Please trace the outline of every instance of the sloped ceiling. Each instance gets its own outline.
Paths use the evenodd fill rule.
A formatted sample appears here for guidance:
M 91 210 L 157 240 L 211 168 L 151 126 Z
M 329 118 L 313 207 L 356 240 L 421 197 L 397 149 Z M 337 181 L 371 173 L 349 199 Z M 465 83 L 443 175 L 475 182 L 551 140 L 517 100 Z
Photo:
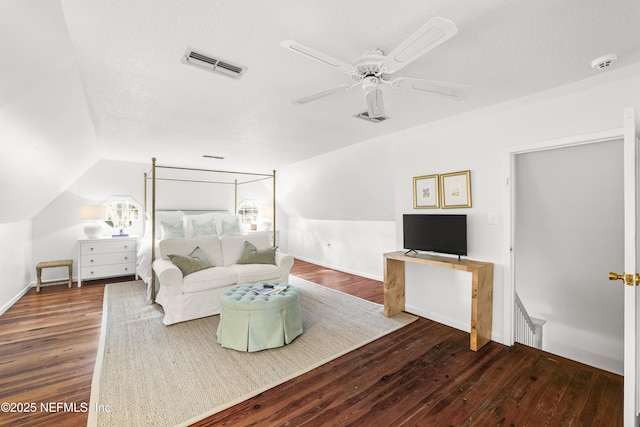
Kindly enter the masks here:
M 615 67 L 626 67 L 640 62 L 640 3 L 636 0 L 587 1 L 581 0 L 518 2 L 506 0 L 463 1 L 313 0 L 108 0 L 61 0 L 61 5 L 53 1 L 3 0 L 0 22 L 3 67 L 0 88 L 2 155 L 1 179 L 27 183 L 39 201 L 65 184 L 85 166 L 99 158 L 149 163 L 154 156 L 161 164 L 264 172 L 346 146 L 472 110 L 590 78 L 601 72 L 591 69 L 590 61 L 609 52 L 620 55 Z M 450 19 L 457 25 L 459 34 L 396 74 L 472 85 L 472 95 L 458 102 L 433 95 L 383 88 L 388 120 L 377 125 L 351 117 L 367 109 L 361 89 L 335 94 L 304 105 L 293 105 L 292 100 L 351 81 L 347 75 L 281 48 L 280 42 L 290 38 L 348 63 L 373 47 L 388 53 L 434 15 Z M 181 64 L 181 56 L 190 48 L 249 68 L 241 80 L 234 80 Z M 1 204 L 17 203 L 22 206 L 12 218 L 31 213 L 42 203 L 18 200 L 23 191 L 1 189 Z M 203 154 L 222 156 L 224 160 L 203 159 Z
M 23 0 L 9 1 L 2 0 L 0 6 L 0 224 L 29 219 L 71 183 L 98 159 L 96 139 L 77 65 L 60 5 L 54 1 Z

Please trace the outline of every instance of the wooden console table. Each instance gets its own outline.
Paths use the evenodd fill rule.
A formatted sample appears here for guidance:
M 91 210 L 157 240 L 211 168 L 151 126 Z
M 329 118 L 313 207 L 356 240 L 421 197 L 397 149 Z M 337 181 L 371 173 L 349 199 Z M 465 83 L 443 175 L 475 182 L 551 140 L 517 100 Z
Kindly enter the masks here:
M 491 340 L 492 326 L 493 294 L 493 264 L 485 262 L 463 259 L 459 261 L 457 259 L 423 254 L 408 255 L 401 251 L 384 254 L 384 310 L 385 316 L 389 317 L 405 310 L 405 262 L 409 262 L 429 265 L 470 272 L 472 276 L 470 346 L 471 350 L 476 351 Z

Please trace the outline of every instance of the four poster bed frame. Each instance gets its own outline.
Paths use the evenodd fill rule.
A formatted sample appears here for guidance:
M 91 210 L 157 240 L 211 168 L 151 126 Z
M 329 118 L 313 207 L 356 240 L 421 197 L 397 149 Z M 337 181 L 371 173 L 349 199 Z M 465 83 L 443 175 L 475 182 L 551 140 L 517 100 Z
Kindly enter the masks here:
M 156 228 L 155 224 L 156 216 L 156 182 L 161 181 L 203 183 L 229 185 L 234 185 L 234 206 L 233 213 L 237 215 L 238 197 L 238 186 L 269 179 L 273 179 L 273 219 L 272 223 L 273 231 L 273 245 L 276 247 L 276 170 L 271 174 L 216 170 L 210 169 L 191 168 L 162 165 L 156 164 L 156 157 L 151 158 L 152 164 L 150 172 L 144 174 L 144 207 L 145 213 L 148 212 L 148 194 L 147 181 L 151 181 L 151 213 L 150 218 L 152 226 L 151 231 L 151 265 L 155 259 L 156 245 Z M 207 173 L 213 173 L 237 175 L 248 178 L 239 182 L 237 178 L 232 181 L 220 181 L 187 179 L 183 179 L 158 176 L 158 170 L 176 171 L 174 170 L 188 171 L 206 174 Z M 151 272 L 151 302 L 155 303 L 156 294 L 155 275 L 152 267 Z

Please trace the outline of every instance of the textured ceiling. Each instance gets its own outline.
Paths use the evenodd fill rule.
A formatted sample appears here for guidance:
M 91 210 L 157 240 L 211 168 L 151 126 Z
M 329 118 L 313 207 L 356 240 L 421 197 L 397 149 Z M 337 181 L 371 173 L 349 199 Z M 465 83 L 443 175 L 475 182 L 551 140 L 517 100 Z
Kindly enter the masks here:
M 619 54 L 618 68 L 640 62 L 640 2 L 636 0 L 585 1 L 581 0 L 515 2 L 508 0 L 461 1 L 281 0 L 257 1 L 237 0 L 62 0 L 62 6 L 96 133 L 101 158 L 146 162 L 155 155 L 160 163 L 214 168 L 266 171 L 345 146 L 454 115 L 588 78 L 599 73 L 589 66 L 594 58 L 611 53 Z M 291 100 L 351 81 L 347 75 L 279 47 L 282 40 L 292 39 L 349 63 L 372 47 L 387 53 L 428 20 L 437 15 L 454 21 L 458 28 L 458 35 L 398 72 L 397 76 L 432 79 L 472 85 L 472 95 L 458 102 L 433 95 L 383 88 L 388 121 L 374 124 L 351 117 L 367 109 L 361 89 L 335 94 L 304 105 L 294 105 Z M 248 72 L 238 81 L 181 64 L 181 57 L 188 48 L 248 67 Z M 225 160 L 202 159 L 203 154 L 223 156 Z

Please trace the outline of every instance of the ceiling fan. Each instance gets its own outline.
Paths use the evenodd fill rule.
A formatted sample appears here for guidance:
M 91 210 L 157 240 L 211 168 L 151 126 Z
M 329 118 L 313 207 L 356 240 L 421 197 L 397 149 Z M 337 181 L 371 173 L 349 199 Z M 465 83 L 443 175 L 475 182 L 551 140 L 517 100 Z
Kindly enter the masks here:
M 355 87 L 360 86 L 365 91 L 369 118 L 376 118 L 384 116 L 384 104 L 380 85 L 388 85 L 396 89 L 405 89 L 433 93 L 457 100 L 468 94 L 471 88 L 465 85 L 431 80 L 403 77 L 392 79 L 393 74 L 457 34 L 457 28 L 453 22 L 445 18 L 435 17 L 427 22 L 387 55 L 378 49 L 369 49 L 351 65 L 292 40 L 285 40 L 281 42 L 281 46 L 348 74 L 354 82 L 347 84 L 343 84 L 317 93 L 294 100 L 294 104 L 304 104 L 341 91 L 349 91 Z

